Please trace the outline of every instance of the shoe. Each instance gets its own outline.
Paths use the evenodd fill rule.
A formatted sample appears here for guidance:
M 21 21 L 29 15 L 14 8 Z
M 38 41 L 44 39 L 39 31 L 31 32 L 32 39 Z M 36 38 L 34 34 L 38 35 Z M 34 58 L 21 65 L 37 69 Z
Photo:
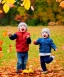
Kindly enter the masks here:
M 47 71 L 43 71 L 44 74 L 47 74 L 49 72 Z
M 22 70 L 19 70 L 15 72 L 18 74 L 22 73 Z
M 56 57 L 54 56 L 50 56 L 54 59 Z

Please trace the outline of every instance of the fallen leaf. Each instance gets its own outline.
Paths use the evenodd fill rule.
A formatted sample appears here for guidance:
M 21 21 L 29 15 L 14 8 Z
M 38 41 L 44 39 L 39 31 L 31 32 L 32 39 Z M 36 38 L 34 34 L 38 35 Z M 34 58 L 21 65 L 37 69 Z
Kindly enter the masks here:
M 13 51 L 12 50 L 10 47 L 7 51 L 8 53 Z
M 4 57 L 3 56 L 3 54 L 1 50 L 0 52 L 0 58 Z
M 2 37 L 6 37 L 8 33 L 7 29 L 6 31 L 4 31 L 2 35 L 4 36 Z
M 31 68 L 29 68 L 28 71 L 28 73 L 34 73 L 34 70 Z
M 3 40 L 0 40 L 0 48 L 2 46 L 3 42 Z
M 11 48 L 12 46 L 10 43 L 9 47 Z
M 25 74 L 28 74 L 30 72 L 26 69 L 25 68 L 22 72 Z
M 0 47 L 0 51 L 2 51 L 2 47 Z

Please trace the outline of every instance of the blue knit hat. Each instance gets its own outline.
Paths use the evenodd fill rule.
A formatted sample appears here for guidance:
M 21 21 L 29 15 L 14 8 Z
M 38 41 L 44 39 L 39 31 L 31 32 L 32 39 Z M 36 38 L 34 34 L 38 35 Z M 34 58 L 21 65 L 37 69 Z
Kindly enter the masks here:
M 18 28 L 22 27 L 20 26 L 25 26 L 27 30 L 27 28 L 28 28 L 26 23 L 22 22 L 20 24 L 19 22 Z
M 49 28 L 43 28 L 41 32 L 42 33 L 46 32 L 46 34 L 47 32 L 50 37 L 50 32 Z

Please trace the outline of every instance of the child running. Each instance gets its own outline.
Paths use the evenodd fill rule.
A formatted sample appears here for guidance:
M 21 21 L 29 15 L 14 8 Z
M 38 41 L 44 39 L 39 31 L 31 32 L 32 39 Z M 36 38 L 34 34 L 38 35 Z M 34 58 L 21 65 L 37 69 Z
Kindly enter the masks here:
M 43 72 L 46 73 L 48 72 L 46 67 L 46 63 L 47 64 L 53 61 L 54 57 L 55 56 L 50 56 L 51 54 L 51 49 L 53 48 L 55 52 L 57 49 L 57 48 L 55 44 L 54 44 L 52 39 L 50 37 L 50 32 L 49 28 L 44 28 L 44 30 L 43 28 L 41 32 L 42 38 L 39 38 L 35 41 L 34 42 L 35 45 L 39 45 L 39 52 L 41 65 Z

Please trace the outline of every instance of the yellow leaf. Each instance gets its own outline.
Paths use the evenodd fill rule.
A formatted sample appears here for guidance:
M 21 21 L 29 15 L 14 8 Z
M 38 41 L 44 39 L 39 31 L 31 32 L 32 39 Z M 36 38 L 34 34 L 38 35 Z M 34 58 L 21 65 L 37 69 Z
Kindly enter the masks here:
M 3 0 L 2 3 L 2 4 L 7 3 L 14 4 L 15 2 L 15 0 Z
M 26 2 L 26 0 L 23 0 L 23 4 L 27 3 Z
M 2 4 L 6 3 L 6 0 L 3 0 L 2 3 Z
M 7 0 L 7 3 L 14 4 L 15 2 L 15 0 Z
M 5 3 L 3 6 L 3 9 L 6 14 L 9 10 L 10 8 L 10 7 Z
M 25 69 L 24 68 L 23 73 L 28 74 L 29 73 L 27 69 Z
M 25 8 L 25 9 L 29 10 L 31 4 L 30 0 L 24 0 L 23 3 L 23 4 Z
M 30 72 L 28 73 L 34 73 L 34 71 L 31 67 L 28 71 Z

